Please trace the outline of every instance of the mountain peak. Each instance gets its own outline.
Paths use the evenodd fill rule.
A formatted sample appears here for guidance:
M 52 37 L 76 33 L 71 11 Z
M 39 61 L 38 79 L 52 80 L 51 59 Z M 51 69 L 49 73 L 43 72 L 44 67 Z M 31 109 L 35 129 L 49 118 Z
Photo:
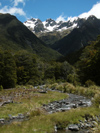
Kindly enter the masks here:
M 31 28 L 31 31 L 35 33 L 44 32 L 42 33 L 46 32 L 61 31 L 63 31 L 67 29 L 71 29 L 71 30 L 75 28 L 80 27 L 81 24 L 82 26 L 82 23 L 88 19 L 96 19 L 96 17 L 92 15 L 87 18 L 73 17 L 69 17 L 67 21 L 60 21 L 58 22 L 50 18 L 46 19 L 47 20 L 43 22 L 39 19 L 35 18 L 31 18 L 31 19 L 26 21 L 25 23 L 24 21 L 24 25 L 26 25 L 30 30 Z
M 45 21 L 45 25 L 46 27 L 53 26 L 57 24 L 58 23 L 54 22 L 56 21 L 50 18 Z
M 90 15 L 88 18 L 88 20 L 96 20 L 97 19 L 94 15 Z
M 51 21 L 55 21 L 53 19 L 49 18 L 45 20 L 47 21 L 45 22 Z
M 37 21 L 37 18 L 31 18 L 30 20 L 34 22 L 35 21 Z

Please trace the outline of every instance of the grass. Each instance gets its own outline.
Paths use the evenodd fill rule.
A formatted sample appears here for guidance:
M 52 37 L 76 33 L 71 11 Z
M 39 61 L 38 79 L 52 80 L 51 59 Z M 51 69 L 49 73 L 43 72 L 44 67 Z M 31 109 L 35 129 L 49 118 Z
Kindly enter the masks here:
M 13 133 L 24 133 L 22 132 L 27 133 L 27 132 L 30 133 L 34 133 L 32 132 L 39 133 L 53 133 L 54 131 L 54 127 L 55 125 L 59 125 L 62 128 L 64 128 L 68 126 L 68 124 L 77 123 L 80 121 L 78 120 L 84 120 L 84 116 L 90 114 L 88 115 L 94 116 L 99 114 L 100 110 L 100 109 L 91 107 L 87 108 L 84 108 L 80 109 L 82 108 L 73 109 L 67 112 L 63 112 L 63 113 L 61 112 L 53 114 L 51 114 L 47 115 L 43 114 L 33 117 L 31 117 L 31 119 L 27 121 L 22 122 L 18 122 L 17 124 L 17 122 L 13 123 L 10 125 L 6 125 L 1 127 L 0 130 L 1 132 L 6 133 L 6 132 Z
M 97 115 L 100 115 L 100 110 L 99 106 L 100 100 L 99 96 L 100 92 L 99 87 L 95 86 L 92 86 L 88 88 L 84 87 L 76 87 L 71 84 L 67 83 L 58 84 L 56 83 L 54 84 L 45 86 L 45 88 L 48 87 L 50 87 L 54 89 L 58 89 L 67 92 L 74 93 L 82 95 L 86 95 L 88 97 L 93 97 L 94 99 L 94 103 L 92 107 L 80 108 L 73 109 L 69 111 L 65 112 L 59 112 L 51 114 L 47 114 L 44 110 L 41 109 L 42 104 L 46 104 L 50 102 L 63 99 L 67 97 L 66 93 L 61 93 L 53 91 L 54 92 L 49 91 L 45 94 L 39 93 L 37 92 L 39 91 L 33 88 L 29 89 L 20 89 L 22 88 L 7 90 L 0 92 L 0 96 L 1 95 L 9 96 L 16 95 L 16 93 L 20 93 L 21 94 L 17 96 L 19 97 L 14 97 L 14 102 L 19 102 L 10 104 L 0 107 L 0 118 L 7 118 L 8 116 L 8 114 L 16 115 L 19 113 L 28 113 L 30 119 L 28 121 L 18 122 L 13 122 L 13 123 L 9 125 L 5 125 L 0 127 L 0 131 L 3 133 L 8 133 L 6 132 L 13 133 L 54 133 L 54 126 L 56 125 L 60 127 L 60 128 L 64 128 L 68 126 L 68 124 L 78 123 L 80 119 L 81 120 L 84 120 L 86 115 L 93 117 Z M 97 128 L 100 129 L 100 126 Z
M 9 114 L 13 115 L 15 116 L 19 114 L 17 113 L 22 113 L 27 114 L 25 113 L 30 112 L 37 111 L 34 109 L 39 108 L 44 104 L 48 104 L 50 102 L 63 99 L 67 98 L 67 95 L 66 94 L 62 94 L 58 92 L 54 92 L 48 91 L 48 93 L 44 94 L 36 92 L 36 89 L 29 89 L 31 90 L 25 89 L 27 90 L 23 89 L 14 89 L 10 90 L 6 90 L 1 92 L 1 95 L 8 97 L 9 95 L 9 97 L 13 96 L 13 99 L 14 103 L 8 104 L 4 106 L 0 107 L 0 118 L 7 118 Z M 17 93 L 17 98 L 16 96 Z
M 91 98 L 91 97 L 95 97 L 95 95 L 99 94 L 100 96 L 100 87 L 95 85 L 89 87 L 75 86 L 74 85 L 67 82 L 65 83 L 58 83 L 60 84 L 56 83 L 55 83 L 51 85 L 52 84 L 48 85 L 50 84 L 46 85 L 46 87 L 53 89 L 51 88 L 65 92 L 70 93 L 81 95 Z

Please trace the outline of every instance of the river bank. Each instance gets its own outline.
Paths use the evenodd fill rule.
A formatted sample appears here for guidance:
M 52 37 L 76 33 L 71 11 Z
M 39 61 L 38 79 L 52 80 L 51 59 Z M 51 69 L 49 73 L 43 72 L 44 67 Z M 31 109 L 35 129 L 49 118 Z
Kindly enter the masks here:
M 40 89 L 32 88 L 24 88 L 13 90 L 6 90 L 10 92 L 2 92 L 2 96 L 7 98 L 8 97 L 13 96 L 13 98 L 14 98 L 12 103 L 4 104 L 4 105 L 0 107 L 0 119 L 5 119 L 10 117 L 12 119 L 10 124 L 3 124 L 3 126 L 0 126 L 0 131 L 4 132 L 2 133 L 10 132 L 17 133 L 15 132 L 25 133 L 29 132 L 29 133 L 33 132 L 38 133 L 51 133 L 58 132 L 60 133 L 72 131 L 73 132 L 87 131 L 91 129 L 96 129 L 99 125 L 99 119 L 100 109 L 93 106 L 91 106 L 91 99 L 87 98 L 84 96 L 73 94 L 62 93 L 62 91 L 56 90 L 49 91 L 51 90 L 45 87 Z M 21 119 L 21 117 L 25 118 L 25 116 L 29 116 L 27 120 L 23 119 Z M 78 131 L 74 131 L 73 127 L 74 128 L 76 128 L 76 126 Z M 98 118 L 98 121 L 95 119 Z M 94 122 L 94 126 L 93 124 L 92 122 Z M 20 118 L 20 120 L 17 119 Z M 87 118 L 88 115 L 88 120 Z M 84 125 L 83 127 L 81 126 Z

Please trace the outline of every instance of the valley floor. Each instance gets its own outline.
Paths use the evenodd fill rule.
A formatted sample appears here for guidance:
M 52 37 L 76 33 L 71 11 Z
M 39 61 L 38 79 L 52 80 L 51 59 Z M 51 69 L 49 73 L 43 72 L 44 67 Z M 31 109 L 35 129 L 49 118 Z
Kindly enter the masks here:
M 99 133 L 100 129 L 99 123 L 100 121 L 100 111 L 99 106 L 100 100 L 99 96 L 100 92 L 99 87 L 95 86 L 93 86 L 86 88 L 80 87 L 76 87 L 71 84 L 67 83 L 62 83 L 60 84 L 56 83 L 51 85 L 46 85 L 41 87 L 25 86 L 27 87 L 21 86 L 17 86 L 16 89 L 9 89 L 0 91 L 0 131 L 3 133 L 8 133 L 6 132 L 13 133 L 34 133 L 32 132 L 39 133 L 46 133 L 63 132 L 68 132 L 76 129 L 76 132 L 80 133 L 80 130 L 93 132 L 97 132 Z M 71 95 L 73 98 L 73 102 L 77 101 L 78 96 L 82 98 L 86 98 L 84 96 L 86 96 L 88 100 L 92 98 L 92 106 L 88 107 L 89 106 L 83 107 L 79 106 L 78 109 L 73 103 L 72 105 L 73 107 L 69 110 L 66 111 L 62 109 L 62 112 L 61 110 L 54 112 L 56 113 L 49 112 L 53 110 L 54 101 L 59 107 L 60 103 L 64 108 L 66 101 L 66 106 L 68 105 L 68 101 L 64 99 L 70 99 Z M 80 100 L 79 98 L 79 103 L 76 103 L 81 105 L 85 105 L 81 98 Z M 48 111 L 48 105 L 50 107 L 50 111 Z M 68 95 L 67 92 L 69 93 L 73 93 L 73 94 Z M 79 96 L 80 95 L 85 95 L 83 96 Z M 78 95 L 73 95 L 74 94 L 76 94 Z M 65 92 L 63 93 L 60 92 Z M 72 129 L 70 130 L 67 129 Z

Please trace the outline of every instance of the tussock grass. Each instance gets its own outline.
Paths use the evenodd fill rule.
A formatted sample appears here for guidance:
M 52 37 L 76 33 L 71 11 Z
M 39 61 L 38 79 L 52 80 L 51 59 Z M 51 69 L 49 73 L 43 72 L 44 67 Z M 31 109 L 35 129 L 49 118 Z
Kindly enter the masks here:
M 48 132 L 49 133 L 53 133 L 54 131 L 54 126 L 57 125 L 61 128 L 65 128 L 66 127 L 70 124 L 74 123 L 78 123 L 80 121 L 78 120 L 83 120 L 83 122 L 85 118 L 83 118 L 87 115 L 92 116 L 90 117 L 94 117 L 94 116 L 99 114 L 100 110 L 99 108 L 96 108 L 90 107 L 88 108 L 84 108 L 80 109 L 82 108 L 73 109 L 69 111 L 65 112 L 60 112 L 52 114 L 47 115 L 43 114 L 40 114 L 36 116 L 31 117 L 30 120 L 22 122 L 18 122 L 17 124 L 17 122 L 13 123 L 10 125 L 8 125 L 0 127 L 0 131 L 4 133 L 8 132 L 15 133 L 24 133 L 22 132 L 26 133 L 28 132 L 31 133 L 35 132 L 38 133 L 44 133 Z
M 29 90 L 25 89 L 27 90 L 23 89 L 16 89 L 12 90 L 5 90 L 3 94 L 3 91 L 1 95 L 5 96 L 6 97 L 11 96 L 9 97 L 13 96 L 13 102 L 15 103 L 8 104 L 4 106 L 0 107 L 0 118 L 7 118 L 9 114 L 16 116 L 17 116 L 19 112 L 20 113 L 27 114 L 25 113 L 30 112 L 32 111 L 33 113 L 33 109 L 35 112 L 36 110 L 34 109 L 39 108 L 44 104 L 48 104 L 50 102 L 63 99 L 67 98 L 67 95 L 62 93 L 62 94 L 58 92 L 54 92 L 48 91 L 48 93 L 46 94 L 44 94 L 36 92 L 37 91 L 33 89 Z M 16 96 L 17 93 L 17 98 Z
M 100 94 L 100 87 L 95 85 L 87 87 L 78 86 L 74 86 L 74 85 L 67 82 L 65 83 L 58 83 L 60 84 L 56 83 L 51 85 L 46 85 L 52 89 L 53 85 L 54 87 L 54 89 L 60 90 L 64 92 L 73 93 L 74 94 L 83 95 L 87 97 L 91 97 L 90 98 L 95 96 L 95 94 Z
M 47 104 L 50 102 L 63 99 L 67 97 L 66 93 L 61 93 L 53 91 L 54 92 L 49 91 L 45 94 L 36 92 L 37 91 L 33 89 L 29 90 L 28 88 L 25 89 L 24 87 L 23 89 L 19 88 L 13 90 L 9 90 L 3 91 L 1 93 L 5 95 L 10 95 L 18 93 L 25 93 L 25 95 L 18 95 L 18 98 L 15 97 L 13 100 L 19 103 L 12 103 L 4 106 L 0 108 L 0 118 L 7 118 L 9 113 L 16 116 L 19 113 L 24 113 L 24 114 L 28 112 L 29 118 L 31 118 L 27 121 L 19 122 L 13 122 L 13 123 L 9 125 L 5 125 L 1 127 L 0 128 L 0 132 L 7 133 L 7 132 L 12 133 L 36 133 L 44 133 L 48 132 L 49 133 L 53 133 L 54 131 L 54 126 L 56 125 L 60 127 L 62 129 L 68 126 L 68 124 L 71 124 L 78 123 L 80 119 L 84 121 L 86 115 L 89 116 L 93 117 L 97 115 L 100 115 L 100 88 L 97 86 L 91 86 L 87 88 L 87 87 L 75 86 L 66 82 L 67 83 L 59 83 L 61 84 L 56 83 L 51 85 L 46 85 L 45 88 L 48 87 L 70 93 L 73 93 L 86 96 L 91 98 L 92 96 L 93 100 L 93 105 L 92 107 L 80 108 L 73 109 L 69 111 L 65 112 L 59 112 L 52 114 L 48 114 L 43 110 L 40 108 L 42 104 Z

